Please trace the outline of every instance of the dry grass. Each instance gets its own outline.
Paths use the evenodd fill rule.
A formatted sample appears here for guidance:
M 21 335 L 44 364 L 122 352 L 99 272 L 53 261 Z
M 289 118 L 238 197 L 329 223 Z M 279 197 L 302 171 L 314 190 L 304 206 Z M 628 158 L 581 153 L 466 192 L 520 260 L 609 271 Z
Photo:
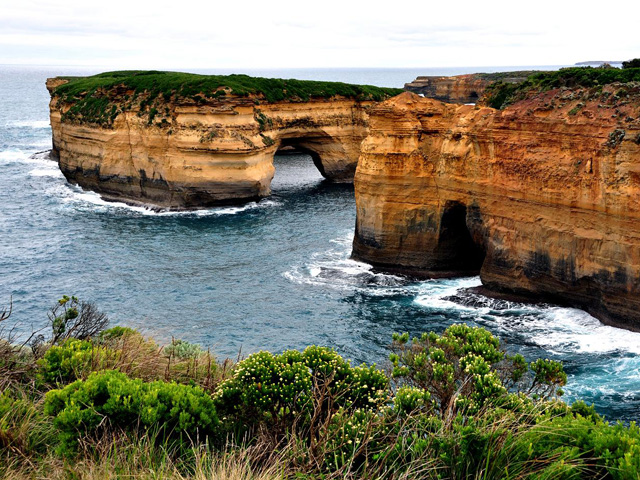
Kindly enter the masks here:
M 188 457 L 182 457 L 165 444 L 158 445 L 153 435 L 141 435 L 133 441 L 131 437 L 120 434 L 112 434 L 97 442 L 81 446 L 82 453 L 72 460 L 65 460 L 51 453 L 34 464 L 14 458 L 9 460 L 0 458 L 0 478 L 9 480 L 38 479 L 64 480 L 73 479 L 101 480 L 122 479 L 221 480 L 275 480 L 284 478 L 282 471 L 283 463 L 277 460 L 268 464 L 256 466 L 251 456 L 252 449 L 236 449 L 223 453 L 213 452 L 203 447 Z

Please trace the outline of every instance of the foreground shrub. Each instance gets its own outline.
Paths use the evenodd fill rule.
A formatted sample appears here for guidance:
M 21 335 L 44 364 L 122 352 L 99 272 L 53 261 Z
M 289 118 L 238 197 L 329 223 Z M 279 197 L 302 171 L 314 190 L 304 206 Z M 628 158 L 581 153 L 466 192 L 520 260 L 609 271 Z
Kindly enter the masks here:
M 118 358 L 118 352 L 85 340 L 71 339 L 64 341 L 60 346 L 52 345 L 38 362 L 40 368 L 39 375 L 43 382 L 51 384 L 64 384 L 85 378 L 92 372 L 103 370 L 116 365 Z
M 594 478 L 611 478 L 617 480 L 640 479 L 640 428 L 633 422 L 628 426 L 619 423 L 611 425 L 592 412 L 583 417 L 584 405 L 580 401 L 577 408 L 571 408 L 568 414 L 541 419 L 536 426 L 526 431 L 522 437 L 522 443 L 526 444 L 529 458 L 545 456 L 566 456 L 569 451 L 588 467 Z
M 249 427 L 254 424 L 266 424 L 278 429 L 286 429 L 296 422 L 305 426 L 310 420 L 321 421 L 339 408 L 354 409 L 373 409 L 386 399 L 389 378 L 374 366 L 353 367 L 332 349 L 312 346 L 301 352 L 290 350 L 278 355 L 267 352 L 256 353 L 239 363 L 232 377 L 221 384 L 215 396 L 218 411 L 242 426 Z
M 51 309 L 48 315 L 50 324 L 52 331 L 52 336 L 48 343 L 53 344 L 61 343 L 67 339 L 72 338 L 84 340 L 96 337 L 106 328 L 109 323 L 107 315 L 99 311 L 94 303 L 81 301 L 77 297 L 64 295 Z
M 219 424 L 212 398 L 200 388 L 161 381 L 147 382 L 137 379 L 131 379 L 121 372 L 108 371 L 90 375 L 85 381 L 79 380 L 62 389 L 48 392 L 45 398 L 45 413 L 54 416 L 54 426 L 60 431 L 61 452 L 65 454 L 73 453 L 77 447 L 78 439 L 87 435 L 92 436 L 111 429 L 129 431 L 138 428 L 147 429 L 151 427 L 160 431 L 162 438 L 172 438 L 189 443 L 198 439 L 204 441 L 215 433 Z
M 455 415 L 462 410 L 471 415 L 489 404 L 506 408 L 522 408 L 524 398 L 512 392 L 523 392 L 535 399 L 550 399 L 563 394 L 559 387 L 566 383 L 566 376 L 559 362 L 540 359 L 528 365 L 521 355 L 510 356 L 500 349 L 500 341 L 485 329 L 463 325 L 452 325 L 441 335 L 426 333 L 419 338 L 413 338 L 410 344 L 408 334 L 394 334 L 392 348 L 395 352 L 389 356 L 393 366 L 392 377 L 402 384 L 418 388 L 424 391 L 400 391 L 401 408 L 406 411 L 416 399 L 420 398 L 420 408 L 432 409 L 442 415 Z

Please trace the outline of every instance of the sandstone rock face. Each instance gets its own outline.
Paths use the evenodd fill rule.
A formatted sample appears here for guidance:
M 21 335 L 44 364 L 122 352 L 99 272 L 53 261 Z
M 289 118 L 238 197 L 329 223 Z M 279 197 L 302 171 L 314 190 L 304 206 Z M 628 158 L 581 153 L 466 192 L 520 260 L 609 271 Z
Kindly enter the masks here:
M 482 74 L 482 73 L 453 76 L 419 76 L 413 82 L 405 84 L 405 90 L 420 94 L 426 97 L 435 99 L 449 103 L 476 103 L 481 99 L 485 91 L 489 85 L 496 81 L 501 81 L 507 83 L 519 83 L 525 80 L 527 76 L 533 73 L 532 71 L 518 71 L 514 72 L 505 72 L 490 74 Z
M 355 180 L 357 221 L 352 255 L 379 267 L 417 275 L 448 276 L 479 272 L 484 286 L 495 291 L 537 296 L 585 309 L 607 323 L 640 330 L 640 87 L 614 85 L 588 90 L 552 90 L 529 98 L 500 111 L 482 107 L 449 105 L 406 92 L 371 108 L 369 134 L 363 143 Z
M 372 103 L 339 97 L 298 102 L 285 101 L 269 103 L 252 96 L 223 96 L 219 98 L 203 98 L 199 103 L 189 99 L 167 101 L 151 114 L 134 106 L 117 114 L 108 126 L 65 120 L 65 113 L 74 107 L 52 94 L 50 112 L 54 151 L 58 154 L 60 168 L 68 180 L 99 193 L 104 197 L 134 203 L 150 204 L 169 209 L 180 209 L 244 202 L 270 195 L 270 183 L 274 174 L 273 155 L 281 147 L 291 145 L 309 153 L 323 176 L 337 182 L 352 182 L 360 150 L 360 143 L 367 133 L 368 108 Z M 46 86 L 52 92 L 65 81 L 60 79 L 49 79 Z M 119 92 L 124 103 L 133 92 Z
M 451 76 L 419 76 L 413 82 L 405 84 L 405 89 L 412 92 L 421 94 L 427 97 L 450 103 L 475 103 L 482 95 L 484 91 L 491 81 L 486 79 L 481 78 L 474 74 L 469 75 Z

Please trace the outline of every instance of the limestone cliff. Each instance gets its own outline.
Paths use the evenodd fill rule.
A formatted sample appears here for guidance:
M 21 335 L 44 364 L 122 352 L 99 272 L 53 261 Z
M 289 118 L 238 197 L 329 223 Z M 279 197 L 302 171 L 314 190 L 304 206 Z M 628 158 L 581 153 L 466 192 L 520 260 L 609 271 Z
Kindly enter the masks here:
M 483 284 L 491 290 L 538 296 L 583 308 L 608 323 L 640 330 L 640 83 L 577 89 L 555 89 L 533 95 L 502 110 L 446 104 L 407 92 L 371 108 L 369 136 L 364 140 L 355 179 L 357 218 L 353 255 L 376 266 L 421 275 L 459 275 L 479 271 Z
M 95 191 L 107 198 L 174 209 L 192 208 L 227 203 L 239 203 L 267 196 L 274 173 L 273 155 L 281 147 L 291 145 L 310 153 L 322 176 L 337 182 L 352 182 L 360 149 L 360 144 L 367 132 L 368 108 L 379 94 L 383 99 L 399 91 L 321 82 L 284 81 L 237 76 L 221 77 L 155 72 L 113 72 L 85 79 L 48 79 L 47 86 L 51 93 L 50 112 L 54 151 L 58 154 L 60 168 L 68 180 Z
M 511 84 L 519 83 L 525 80 L 534 71 L 514 71 L 516 72 L 480 73 L 452 76 L 419 76 L 412 82 L 405 84 L 405 90 L 420 94 L 426 97 L 435 99 L 449 103 L 475 103 L 481 99 L 487 87 L 495 82 L 501 82 Z

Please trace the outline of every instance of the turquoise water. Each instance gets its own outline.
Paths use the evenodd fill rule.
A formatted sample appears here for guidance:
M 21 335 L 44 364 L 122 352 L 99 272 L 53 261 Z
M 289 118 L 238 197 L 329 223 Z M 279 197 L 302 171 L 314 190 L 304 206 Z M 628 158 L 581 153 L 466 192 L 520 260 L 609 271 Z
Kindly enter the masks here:
M 47 75 L 92 73 L 88 70 L 0 67 L 0 304 L 7 304 L 13 296 L 13 320 L 23 332 L 44 325 L 48 307 L 64 293 L 94 301 L 117 323 L 134 326 L 159 339 L 182 338 L 212 347 L 221 356 L 234 356 L 264 349 L 279 351 L 313 343 L 331 346 L 355 362 L 384 362 L 392 331 L 441 331 L 452 323 L 461 321 L 486 327 L 504 339 L 508 350 L 522 352 L 529 360 L 543 355 L 564 361 L 570 378 L 566 390 L 569 398 L 584 397 L 611 419 L 635 420 L 640 414 L 640 334 L 607 327 L 580 310 L 499 302 L 466 294 L 450 298 L 463 288 L 480 284 L 477 278 L 419 282 L 373 272 L 368 265 L 349 260 L 355 216 L 353 187 L 324 183 L 309 157 L 297 155 L 278 156 L 272 198 L 244 206 L 185 213 L 161 213 L 103 201 L 95 194 L 67 184 L 54 162 L 33 154 L 51 148 L 45 82 Z M 264 75 L 354 81 L 397 87 L 421 74 L 447 74 L 461 71 L 395 70 L 247 71 Z

